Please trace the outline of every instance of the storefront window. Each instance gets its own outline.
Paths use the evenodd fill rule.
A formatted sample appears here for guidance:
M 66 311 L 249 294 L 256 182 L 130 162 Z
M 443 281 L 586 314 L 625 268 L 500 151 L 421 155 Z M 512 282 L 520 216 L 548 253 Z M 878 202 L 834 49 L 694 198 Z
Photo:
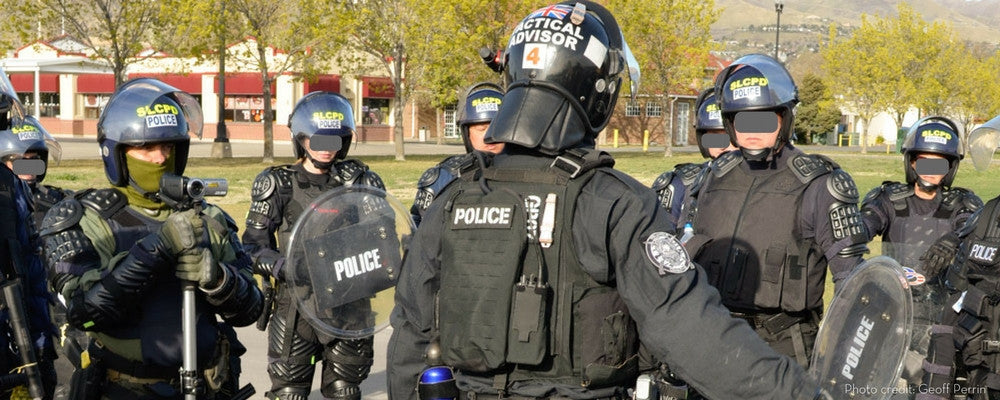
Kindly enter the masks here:
M 39 109 L 40 113 L 40 117 L 54 117 L 58 116 L 60 108 L 59 93 L 44 93 L 40 93 L 40 104 Z M 29 113 L 34 113 L 34 98 L 33 93 L 19 93 L 20 99 L 27 109 Z
M 82 94 L 84 109 L 84 118 L 89 119 L 98 119 L 101 111 L 107 104 L 110 98 L 110 94 Z
M 226 96 L 226 104 L 225 117 L 226 121 L 239 122 L 263 122 L 264 103 L 262 96 Z M 272 122 L 276 115 L 274 102 L 272 97 Z
M 362 125 L 388 125 L 389 107 L 390 99 L 372 98 L 364 98 L 362 106 Z

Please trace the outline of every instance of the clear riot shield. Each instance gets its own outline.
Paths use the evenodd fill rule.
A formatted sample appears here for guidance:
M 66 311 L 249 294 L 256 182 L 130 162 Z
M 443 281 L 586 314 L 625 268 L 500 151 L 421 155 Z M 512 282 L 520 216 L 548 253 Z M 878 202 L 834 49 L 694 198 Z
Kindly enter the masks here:
M 902 390 L 897 385 L 904 357 L 909 345 L 912 314 L 911 294 L 902 267 L 889 257 L 879 256 L 866 261 L 855 269 L 832 302 L 821 324 L 814 348 L 810 370 L 832 399 L 885 399 Z
M 1000 116 L 997 116 L 971 132 L 969 136 L 969 148 L 970 156 L 976 169 L 982 171 L 988 169 L 993 155 L 998 146 L 1000 146 Z
M 414 229 L 409 213 L 400 202 L 380 189 L 364 185 L 354 185 L 335 188 L 317 197 L 302 214 L 294 226 L 286 253 L 286 286 L 304 316 L 317 331 L 332 337 L 349 339 L 367 337 L 388 326 L 390 313 L 394 304 L 394 287 L 400 271 L 404 246 Z

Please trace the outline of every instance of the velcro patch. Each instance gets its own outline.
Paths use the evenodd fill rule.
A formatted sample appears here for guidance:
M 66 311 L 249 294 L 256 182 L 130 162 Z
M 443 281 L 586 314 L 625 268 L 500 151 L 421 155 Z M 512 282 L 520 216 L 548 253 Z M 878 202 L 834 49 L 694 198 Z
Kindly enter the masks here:
M 968 255 L 969 259 L 985 265 L 993 265 L 997 258 L 997 250 L 998 248 L 995 243 L 985 243 L 976 241 L 971 243 L 970 249 Z
M 452 212 L 450 218 L 451 229 L 510 229 L 512 225 L 512 217 L 515 206 L 508 204 L 482 204 L 484 205 L 464 206 L 456 206 Z

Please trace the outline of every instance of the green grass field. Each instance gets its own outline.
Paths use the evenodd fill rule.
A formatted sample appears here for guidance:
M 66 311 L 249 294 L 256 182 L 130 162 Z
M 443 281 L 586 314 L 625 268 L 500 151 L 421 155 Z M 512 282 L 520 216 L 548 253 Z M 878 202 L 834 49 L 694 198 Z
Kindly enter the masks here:
M 186 171 L 187 176 L 207 178 L 226 178 L 229 182 L 230 195 L 210 201 L 226 210 L 237 222 L 242 230 L 250 201 L 250 188 L 254 179 L 267 165 L 261 163 L 259 158 L 207 159 L 208 158 L 191 159 Z M 885 180 L 904 180 L 901 154 L 870 153 L 866 154 L 831 152 L 827 154 L 852 175 L 862 196 Z M 440 161 L 444 156 L 407 156 L 407 161 L 400 162 L 389 156 L 379 157 L 365 157 L 361 159 L 382 177 L 390 193 L 408 207 L 412 204 L 416 183 L 423 171 Z M 629 174 L 646 185 L 651 184 L 658 175 L 679 163 L 703 161 L 699 154 L 683 154 L 667 159 L 661 153 L 613 152 L 617 161 L 616 168 Z M 107 187 L 107 183 L 100 160 L 69 160 L 50 168 L 45 180 L 46 184 L 72 189 L 80 189 L 92 187 Z M 987 171 L 976 171 L 967 159 L 959 169 L 956 185 L 972 190 L 985 201 L 1000 194 L 1000 161 L 995 161 Z M 876 239 L 871 254 L 878 255 L 881 247 Z M 275 160 L 279 164 L 294 162 L 291 158 Z M 832 291 L 832 285 L 828 284 L 827 305 Z M 807 152 L 816 151 L 807 146 L 802 148 Z

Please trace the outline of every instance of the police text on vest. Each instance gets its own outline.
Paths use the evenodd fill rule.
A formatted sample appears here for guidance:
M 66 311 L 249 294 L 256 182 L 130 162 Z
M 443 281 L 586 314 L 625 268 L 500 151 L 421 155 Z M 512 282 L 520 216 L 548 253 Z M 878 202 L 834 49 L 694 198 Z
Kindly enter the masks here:
M 379 250 L 378 248 L 369 250 L 357 255 L 351 256 L 339 261 L 334 261 L 334 267 L 338 281 L 342 281 L 345 277 L 350 278 L 381 268 Z
M 507 206 L 500 206 L 485 205 L 481 206 L 456 207 L 453 216 L 452 227 L 457 229 L 466 228 L 498 228 L 511 226 L 511 216 L 513 207 Z
M 980 261 L 993 262 L 997 251 L 997 247 L 987 246 L 980 244 L 973 244 L 973 245 L 969 254 L 969 257 Z

